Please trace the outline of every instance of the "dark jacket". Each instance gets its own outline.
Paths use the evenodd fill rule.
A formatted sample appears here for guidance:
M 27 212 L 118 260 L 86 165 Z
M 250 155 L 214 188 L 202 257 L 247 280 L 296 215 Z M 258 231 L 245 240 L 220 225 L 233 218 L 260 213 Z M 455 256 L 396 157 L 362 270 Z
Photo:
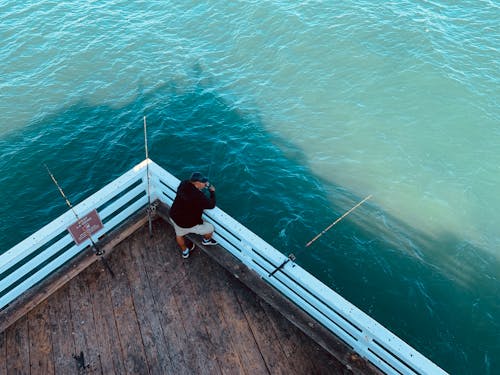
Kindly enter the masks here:
M 179 227 L 188 228 L 204 223 L 201 217 L 204 209 L 212 209 L 216 206 L 215 192 L 210 191 L 210 199 L 203 192 L 198 189 L 188 180 L 184 180 L 180 184 L 177 190 L 177 194 L 170 210 L 170 216 Z

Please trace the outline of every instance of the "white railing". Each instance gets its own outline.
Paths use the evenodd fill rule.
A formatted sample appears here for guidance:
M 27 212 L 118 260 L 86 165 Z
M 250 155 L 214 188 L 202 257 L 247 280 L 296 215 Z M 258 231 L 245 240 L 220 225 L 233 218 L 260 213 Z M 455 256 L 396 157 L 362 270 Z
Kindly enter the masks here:
M 77 220 L 73 212 L 68 211 L 0 256 L 0 310 L 16 298 L 62 266 L 69 260 L 78 254 L 89 245 L 90 239 L 76 246 L 67 228 Z M 95 240 L 110 231 L 147 204 L 146 183 L 146 161 L 140 164 L 73 208 L 80 218 L 96 208 L 105 227 L 93 236 Z
M 221 210 L 217 208 L 206 211 L 205 218 L 217 228 L 214 236 L 223 247 L 270 284 L 336 335 L 363 357 L 388 374 L 447 374 L 443 370 L 292 261 L 286 263 L 282 269 L 270 276 L 273 271 L 287 259 L 283 254 Z M 65 229 L 75 221 L 74 214 L 70 210 L 19 244 L 0 256 L 0 308 L 2 308 L 76 255 L 89 245 L 88 240 L 77 247 Z M 105 227 L 96 235 L 100 237 L 114 228 L 136 212 L 148 204 L 146 170 L 149 169 L 151 201 L 158 200 L 171 206 L 179 180 L 153 162 L 147 159 L 75 207 L 76 214 L 83 215 L 96 208 Z

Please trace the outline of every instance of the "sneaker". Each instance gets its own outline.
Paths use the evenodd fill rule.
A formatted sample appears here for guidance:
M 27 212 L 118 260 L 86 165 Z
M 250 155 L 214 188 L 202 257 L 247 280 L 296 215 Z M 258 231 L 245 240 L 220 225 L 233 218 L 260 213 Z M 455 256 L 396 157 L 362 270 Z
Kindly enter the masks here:
M 185 259 L 189 257 L 190 255 L 190 251 L 194 250 L 195 246 L 195 244 L 193 243 L 191 243 L 190 247 L 186 248 L 182 253 L 182 257 Z
M 209 246 L 213 245 L 217 245 L 218 243 L 217 241 L 212 238 L 208 239 L 204 238 L 202 240 L 202 245 Z

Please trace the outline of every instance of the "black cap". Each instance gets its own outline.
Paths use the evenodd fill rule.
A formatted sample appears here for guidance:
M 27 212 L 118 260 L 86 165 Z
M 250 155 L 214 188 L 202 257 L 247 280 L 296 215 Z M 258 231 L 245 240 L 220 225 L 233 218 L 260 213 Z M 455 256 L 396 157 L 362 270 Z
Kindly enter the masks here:
M 194 172 L 191 176 L 190 181 L 193 182 L 200 182 L 204 183 L 208 182 L 208 179 L 205 177 L 199 172 Z

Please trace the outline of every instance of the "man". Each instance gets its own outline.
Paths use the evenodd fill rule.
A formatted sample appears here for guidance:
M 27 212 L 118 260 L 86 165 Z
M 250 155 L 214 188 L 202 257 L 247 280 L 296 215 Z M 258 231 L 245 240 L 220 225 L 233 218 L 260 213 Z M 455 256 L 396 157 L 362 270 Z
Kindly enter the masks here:
M 217 243 L 212 237 L 214 230 L 214 226 L 210 223 L 203 221 L 202 214 L 204 209 L 210 209 L 214 208 L 216 204 L 215 193 L 215 187 L 210 185 L 207 178 L 197 171 L 191 175 L 190 180 L 185 180 L 181 182 L 177 190 L 177 194 L 170 210 L 170 219 L 174 227 L 176 235 L 176 241 L 181 249 L 183 258 L 188 258 L 190 253 L 196 245 L 190 241 L 185 239 L 184 236 L 190 233 L 198 234 L 203 236 L 202 245 L 216 245 Z M 210 197 L 207 197 L 201 190 L 209 186 Z

